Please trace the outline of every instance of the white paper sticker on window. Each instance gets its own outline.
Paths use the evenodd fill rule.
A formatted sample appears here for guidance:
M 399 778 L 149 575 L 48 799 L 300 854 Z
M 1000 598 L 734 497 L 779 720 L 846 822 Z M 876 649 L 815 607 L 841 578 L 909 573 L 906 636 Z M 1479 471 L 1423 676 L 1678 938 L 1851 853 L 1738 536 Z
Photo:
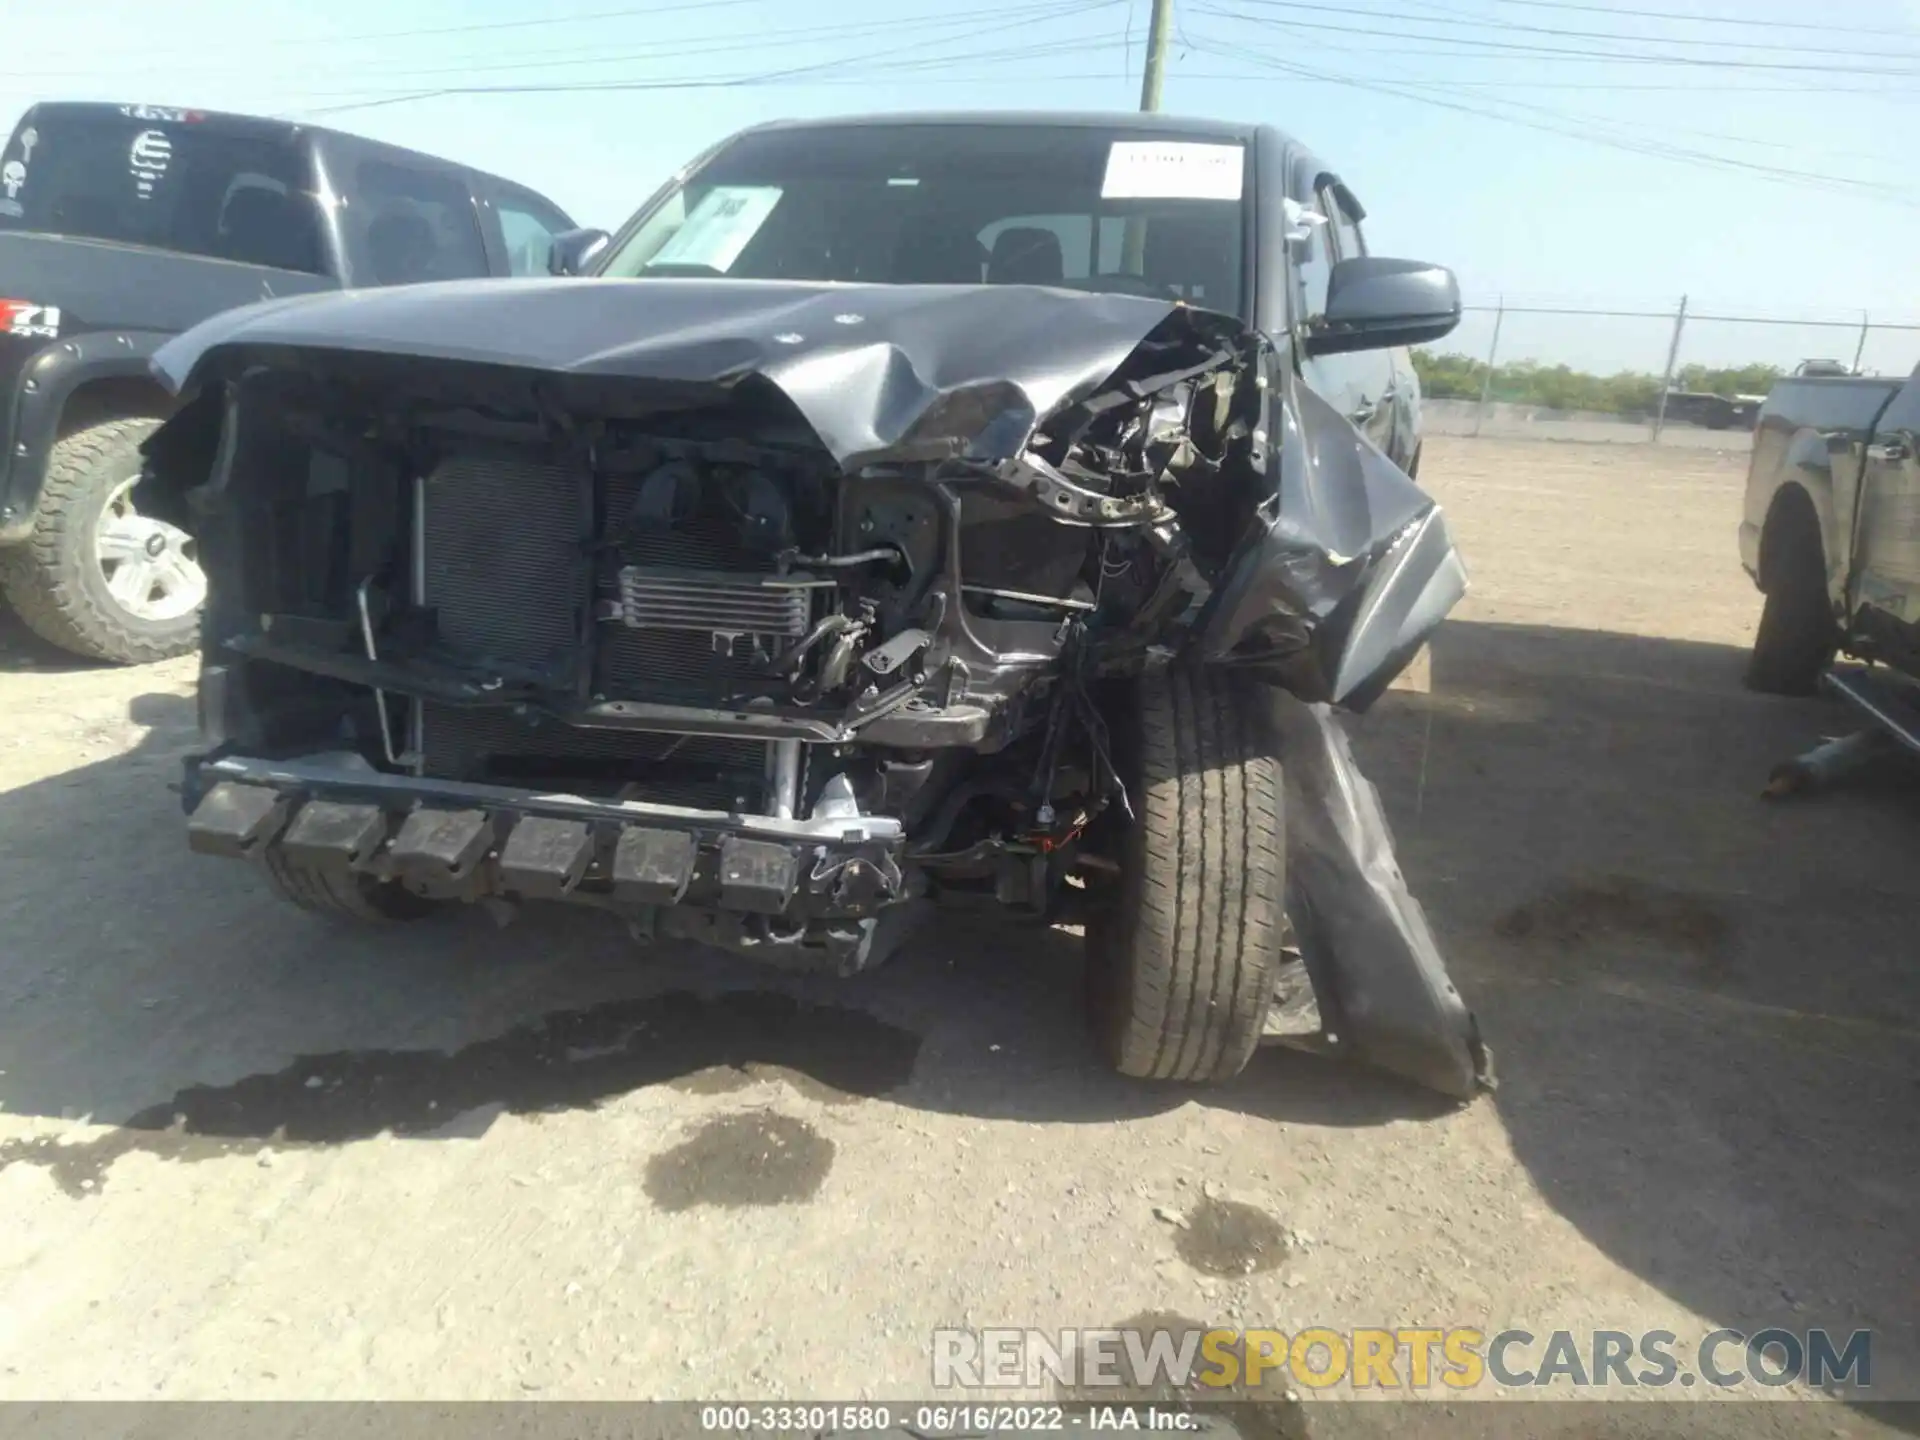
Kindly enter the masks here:
M 1282 203 L 1287 226 L 1286 237 L 1289 241 L 1303 241 L 1311 238 L 1315 227 L 1327 224 L 1326 216 L 1289 197 L 1284 197 Z
M 1120 142 L 1111 145 L 1101 193 L 1107 199 L 1201 199 L 1237 201 L 1242 197 L 1244 150 L 1240 145 L 1167 142 Z
M 676 232 L 647 263 L 647 269 L 679 265 L 704 266 L 723 273 L 730 268 L 779 202 L 783 192 L 777 187 L 717 186 L 703 199 Z

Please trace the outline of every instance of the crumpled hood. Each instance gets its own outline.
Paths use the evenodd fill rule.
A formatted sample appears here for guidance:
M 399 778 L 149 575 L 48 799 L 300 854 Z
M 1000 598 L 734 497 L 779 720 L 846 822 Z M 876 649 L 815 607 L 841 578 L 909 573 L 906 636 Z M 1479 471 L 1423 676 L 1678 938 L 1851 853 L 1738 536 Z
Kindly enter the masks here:
M 157 376 L 177 393 L 201 381 L 227 357 L 249 349 L 290 347 L 461 362 L 567 376 L 615 377 L 724 386 L 758 375 L 780 388 L 839 463 L 962 453 L 985 459 L 1007 459 L 1022 450 L 1039 419 L 1095 389 L 1156 328 L 1171 321 L 1226 342 L 1241 331 L 1232 318 L 1152 299 L 1023 286 L 876 286 L 713 279 L 599 280 L 462 281 L 291 298 L 216 315 L 163 347 L 152 362 Z

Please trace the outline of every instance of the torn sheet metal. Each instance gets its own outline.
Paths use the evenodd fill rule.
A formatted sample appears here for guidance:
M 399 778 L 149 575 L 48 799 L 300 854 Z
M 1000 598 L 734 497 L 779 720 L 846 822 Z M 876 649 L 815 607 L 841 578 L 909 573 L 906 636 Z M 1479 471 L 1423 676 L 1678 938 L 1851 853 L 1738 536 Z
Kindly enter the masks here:
M 782 392 L 842 466 L 962 457 L 993 461 L 1019 456 L 1041 418 L 1095 391 L 1155 331 L 1236 340 L 1242 329 L 1233 318 L 1137 296 L 1082 294 L 1036 287 L 858 285 L 691 279 L 601 280 L 563 284 L 537 279 L 446 282 L 276 301 L 218 315 L 160 349 L 153 367 L 176 393 L 202 380 L 224 359 L 288 347 L 369 357 L 440 360 L 490 367 L 505 380 L 514 371 L 538 373 L 557 404 L 604 411 L 608 379 L 663 381 L 686 387 L 681 405 L 760 377 Z
M 1295 387 L 1295 404 L 1275 411 L 1274 488 L 1221 580 L 1197 639 L 1199 658 L 1259 672 L 1308 702 L 1326 701 L 1362 712 L 1382 694 L 1466 591 L 1467 575 L 1437 503 L 1309 387 Z
M 532 382 L 556 408 L 606 414 L 642 401 L 633 379 L 666 383 L 677 404 L 722 403 L 729 389 L 759 381 L 775 386 L 842 467 L 962 459 L 999 463 L 1022 459 L 1043 424 L 1108 386 L 1149 340 L 1173 356 L 1235 355 L 1240 365 L 1263 346 L 1230 317 L 1154 299 L 1010 286 L 872 286 L 726 280 L 455 282 L 274 301 L 215 317 L 160 350 L 154 368 L 178 391 L 260 354 L 291 349 L 365 359 L 368 370 L 425 359 L 470 364 L 470 378 L 521 391 Z M 1247 535 L 1211 578 L 1214 592 L 1191 643 L 1201 659 L 1253 671 L 1305 698 L 1364 710 L 1386 687 L 1465 590 L 1465 574 L 1436 504 L 1308 385 L 1289 383 L 1255 442 L 1259 461 L 1220 480 L 1264 496 Z M 1085 522 L 1081 499 L 1056 486 L 1049 512 Z
M 1326 1027 L 1341 1052 L 1462 1100 L 1494 1086 L 1491 1057 L 1470 1011 L 1449 978 L 1433 934 L 1396 861 L 1390 829 L 1377 791 L 1360 770 L 1338 717 L 1326 705 L 1310 705 L 1276 691 L 1273 707 L 1288 785 L 1288 914 L 1313 981 Z

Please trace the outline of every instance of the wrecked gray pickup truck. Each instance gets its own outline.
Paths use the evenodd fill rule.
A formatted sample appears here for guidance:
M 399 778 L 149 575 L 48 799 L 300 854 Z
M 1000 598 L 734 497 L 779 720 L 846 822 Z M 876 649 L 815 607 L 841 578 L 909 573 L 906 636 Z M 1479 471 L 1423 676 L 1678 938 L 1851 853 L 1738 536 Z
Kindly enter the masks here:
M 723 144 L 654 197 L 618 237 L 562 236 L 561 269 L 594 255 L 586 279 L 445 285 L 270 303 L 208 321 L 155 362 L 187 403 L 148 447 L 151 465 L 209 477 L 194 493 L 211 589 L 200 691 L 206 752 L 189 761 L 185 794 L 195 848 L 252 859 L 297 904 L 379 920 L 453 901 L 573 900 L 618 911 L 640 937 L 687 937 L 780 963 L 850 973 L 879 962 L 930 905 L 977 905 L 1087 926 L 1089 1011 L 1102 1053 L 1127 1075 L 1203 1081 L 1235 1075 L 1253 1053 L 1284 970 L 1288 908 L 1330 1021 L 1357 1053 L 1463 1095 L 1485 1074 L 1474 1028 L 1417 921 L 1392 912 L 1397 874 L 1359 822 L 1320 824 L 1319 893 L 1287 905 L 1279 730 L 1375 699 L 1463 591 L 1464 575 L 1436 506 L 1301 375 L 1304 362 L 1442 336 L 1459 318 L 1453 276 L 1437 267 L 1356 255 L 1334 262 L 1311 309 L 1301 272 L 1326 237 L 1316 198 L 1343 188 L 1310 154 L 1273 130 L 1142 117 L 885 119 L 762 128 Z M 1337 736 L 1321 731 L 1315 820 L 1374 814 Z

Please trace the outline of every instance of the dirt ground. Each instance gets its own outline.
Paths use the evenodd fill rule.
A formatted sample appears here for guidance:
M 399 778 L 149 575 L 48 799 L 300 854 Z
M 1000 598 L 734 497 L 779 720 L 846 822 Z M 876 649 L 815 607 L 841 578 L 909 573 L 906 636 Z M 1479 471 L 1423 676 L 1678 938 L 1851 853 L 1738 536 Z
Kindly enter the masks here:
M 1651 441 L 1651 422 L 1588 412 L 1557 411 L 1543 407 L 1503 402 L 1491 403 L 1484 412 L 1473 400 L 1429 399 L 1423 403 L 1423 424 L 1426 435 L 1506 441 L 1550 441 L 1605 442 L 1644 446 Z M 1660 448 L 1701 450 L 1736 455 L 1742 467 L 1753 443 L 1752 431 L 1736 429 L 1713 430 L 1676 419 L 1664 425 L 1659 443 Z M 1712 458 L 1696 456 L 1694 462 L 1712 465 Z
M 379 934 L 336 929 L 279 905 L 246 867 L 189 855 L 171 782 L 194 734 L 189 665 L 111 671 L 70 664 L 7 627 L 0 645 L 0 1388 L 0 1397 L 925 1397 L 935 1325 L 1106 1326 L 1153 1313 L 1229 1325 L 1672 1329 L 1687 1343 L 1717 1326 L 1873 1329 L 1873 1395 L 1920 1396 L 1920 1125 L 1919 790 L 1895 777 L 1771 807 L 1757 797 L 1771 765 L 1846 723 L 1830 704 L 1754 698 L 1737 681 L 1759 605 L 1734 556 L 1741 462 L 1702 450 L 1432 439 L 1423 473 L 1452 514 L 1474 589 L 1408 682 L 1352 728 L 1396 823 L 1404 864 L 1499 1061 L 1501 1089 L 1462 1110 L 1365 1071 L 1274 1049 L 1225 1089 L 1175 1093 L 1103 1074 L 1078 1019 L 1078 942 L 1069 934 L 947 924 L 882 972 L 850 982 L 787 978 L 702 950 L 638 951 L 606 916 L 552 909 L 499 930 L 478 912 Z M 1878 1426 L 1855 1408 L 1768 1406 L 1771 1426 L 1850 1436 Z

